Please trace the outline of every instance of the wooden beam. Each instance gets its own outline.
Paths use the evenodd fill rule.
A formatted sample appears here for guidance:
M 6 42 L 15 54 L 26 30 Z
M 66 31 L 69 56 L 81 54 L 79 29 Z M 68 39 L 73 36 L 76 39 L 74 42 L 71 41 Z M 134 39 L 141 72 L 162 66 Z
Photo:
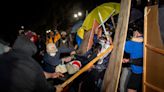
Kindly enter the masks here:
M 148 28 L 147 25 L 148 27 L 147 20 L 148 20 L 146 14 L 147 16 L 148 12 L 147 10 L 148 10 L 146 6 L 145 9 L 144 13 L 146 13 L 144 17 L 144 46 L 145 46 L 146 43 L 147 45 L 147 34 L 146 36 Z M 147 57 L 147 53 L 145 52 L 147 52 L 147 48 L 144 47 L 144 55 L 145 58 L 143 58 L 143 62 L 144 60 L 143 65 L 144 72 L 143 75 L 143 83 L 146 82 L 146 77 L 144 76 L 147 76 L 145 71 L 147 71 L 146 67 L 147 65 L 146 60 L 147 62 L 147 58 L 146 57 Z M 146 92 L 146 85 L 143 84 L 142 87 L 143 85 L 143 92 Z
M 119 81 L 120 74 L 121 70 L 123 55 L 125 42 L 127 34 L 128 24 L 130 12 L 131 4 L 131 0 L 121 0 L 121 4 L 118 22 L 117 24 L 118 24 L 115 33 L 116 31 L 114 39 L 114 47 L 112 53 L 110 57 L 110 61 L 108 62 L 110 62 L 106 71 L 103 82 L 102 89 L 101 91 L 104 92 L 117 92 L 117 89 Z
M 87 48 L 90 36 L 91 32 L 92 31 L 85 31 L 84 34 L 84 38 L 80 46 L 77 51 L 77 53 L 82 55 L 83 54 L 87 52 Z
M 150 88 L 157 91 L 158 92 L 164 92 L 164 90 L 158 87 L 156 87 L 156 86 L 146 82 L 144 82 L 144 86 L 145 85 Z M 146 92 L 146 91 L 145 90 L 145 92 Z
M 152 46 L 148 44 L 144 45 L 149 49 L 157 53 L 162 54 L 164 55 L 164 49 L 162 49 Z

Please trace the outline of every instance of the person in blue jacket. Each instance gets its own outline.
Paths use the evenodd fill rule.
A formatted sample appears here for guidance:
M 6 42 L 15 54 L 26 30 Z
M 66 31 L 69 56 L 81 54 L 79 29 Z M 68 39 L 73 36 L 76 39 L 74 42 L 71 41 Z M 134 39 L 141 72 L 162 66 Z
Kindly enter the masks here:
M 130 64 L 132 74 L 131 74 L 128 84 L 128 92 L 140 92 L 142 87 L 142 81 L 143 65 L 143 32 L 141 31 L 143 31 L 139 26 L 139 28 L 134 30 L 132 39 L 128 41 L 126 41 L 125 46 L 125 52 L 129 53 L 130 55 L 130 59 L 123 59 L 123 63 L 128 63 L 128 61 L 131 65 Z

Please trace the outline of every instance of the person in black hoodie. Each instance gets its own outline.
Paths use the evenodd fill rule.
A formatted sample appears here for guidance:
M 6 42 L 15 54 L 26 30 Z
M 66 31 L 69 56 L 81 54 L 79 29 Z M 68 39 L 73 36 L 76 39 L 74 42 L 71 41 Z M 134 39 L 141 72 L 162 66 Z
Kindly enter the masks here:
M 60 92 L 62 89 L 59 84 L 56 88 L 55 86 L 49 85 L 46 79 L 47 78 L 56 78 L 62 76 L 61 74 L 57 73 L 49 73 L 43 72 L 42 68 L 41 67 L 32 57 L 32 55 L 34 55 L 36 53 L 37 49 L 34 43 L 24 36 L 18 36 L 13 46 L 12 50 L 7 53 L 0 55 L 0 92 L 55 92 L 56 89 L 56 92 Z

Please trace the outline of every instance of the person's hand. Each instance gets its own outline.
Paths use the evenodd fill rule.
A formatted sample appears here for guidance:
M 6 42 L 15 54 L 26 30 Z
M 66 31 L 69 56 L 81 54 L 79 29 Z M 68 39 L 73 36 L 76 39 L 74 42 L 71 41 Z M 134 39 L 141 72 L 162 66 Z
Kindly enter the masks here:
M 61 61 L 64 62 L 65 62 L 65 58 L 62 58 Z
M 42 52 L 41 50 L 39 54 L 43 56 L 44 56 L 44 50 L 42 50 Z
M 63 58 L 62 57 L 62 62 L 70 62 L 71 61 L 73 57 L 71 56 Z
M 122 62 L 124 63 L 128 63 L 130 60 L 126 58 L 124 58 Z
M 51 78 L 55 78 L 64 77 L 64 75 L 62 73 L 56 72 L 51 74 Z
M 71 55 L 75 55 L 76 53 L 76 51 L 73 51 L 69 54 Z
M 56 88 L 56 92 L 62 92 L 63 91 L 63 87 L 60 85 L 56 85 L 55 88 Z
M 74 47 L 74 48 L 76 51 L 78 47 L 77 43 Z
M 88 71 L 91 71 L 94 67 L 95 69 L 95 65 L 91 65 L 88 69 Z

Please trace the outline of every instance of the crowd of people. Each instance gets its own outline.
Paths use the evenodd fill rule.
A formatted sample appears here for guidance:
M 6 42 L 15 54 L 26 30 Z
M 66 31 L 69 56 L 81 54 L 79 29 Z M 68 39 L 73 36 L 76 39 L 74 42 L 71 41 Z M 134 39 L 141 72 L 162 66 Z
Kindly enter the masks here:
M 50 30 L 46 32 L 46 37 L 45 39 L 41 36 L 32 31 L 28 30 L 28 31 L 22 29 L 25 27 L 20 27 L 22 28 L 19 32 L 19 34 L 13 45 L 10 47 L 6 45 L 0 44 L 0 74 L 1 74 L 0 79 L 0 92 L 19 92 L 17 91 L 24 92 L 61 92 L 63 89 L 60 84 L 61 84 L 87 64 L 96 57 L 108 48 L 113 44 L 113 38 L 114 32 L 110 35 L 110 27 L 105 34 L 103 31 L 101 36 L 97 36 L 96 31 L 93 38 L 93 44 L 91 48 L 83 54 L 79 54 L 77 51 L 79 48 L 79 44 L 77 44 L 76 39 L 71 33 L 69 34 L 65 31 Z M 125 46 L 125 53 L 124 53 L 122 70 L 120 79 L 120 83 L 119 92 L 141 92 L 142 88 L 143 54 L 143 31 L 142 26 L 143 28 L 142 22 L 137 20 L 137 23 L 136 21 L 130 24 L 129 25 L 128 32 L 133 34 L 128 34 L 127 39 Z M 98 62 L 92 66 L 89 70 L 81 75 L 73 81 L 72 86 L 67 90 L 70 92 L 76 92 L 80 89 L 83 92 L 100 92 L 103 79 L 105 71 L 109 63 L 110 53 L 108 53 L 98 60 Z
M 6 51 L 2 52 L 0 58 L 1 62 L 0 67 L 0 72 L 2 75 L 0 78 L 1 83 L 0 84 L 1 88 L 0 90 L 3 92 L 15 92 L 19 91 L 26 92 L 36 91 L 40 92 L 53 92 L 56 88 L 56 92 L 60 92 L 62 89 L 59 84 L 54 83 L 58 86 L 52 86 L 48 84 L 47 79 L 51 79 L 56 80 L 52 78 L 60 79 L 63 81 L 62 82 L 66 80 L 68 76 L 72 75 L 78 71 L 84 66 L 98 55 L 103 50 L 104 50 L 103 46 L 107 49 L 110 45 L 108 41 L 105 37 L 101 37 L 99 42 L 94 43 L 94 46 L 87 52 L 83 55 L 78 55 L 78 53 L 76 53 L 75 45 L 70 42 L 66 32 L 64 31 L 60 32 L 56 31 L 51 31 L 46 34 L 46 38 L 45 42 L 41 41 L 40 35 L 39 35 L 34 32 L 28 30 L 28 31 L 19 30 L 19 34 L 12 47 Z M 100 64 L 102 64 L 102 58 Z

